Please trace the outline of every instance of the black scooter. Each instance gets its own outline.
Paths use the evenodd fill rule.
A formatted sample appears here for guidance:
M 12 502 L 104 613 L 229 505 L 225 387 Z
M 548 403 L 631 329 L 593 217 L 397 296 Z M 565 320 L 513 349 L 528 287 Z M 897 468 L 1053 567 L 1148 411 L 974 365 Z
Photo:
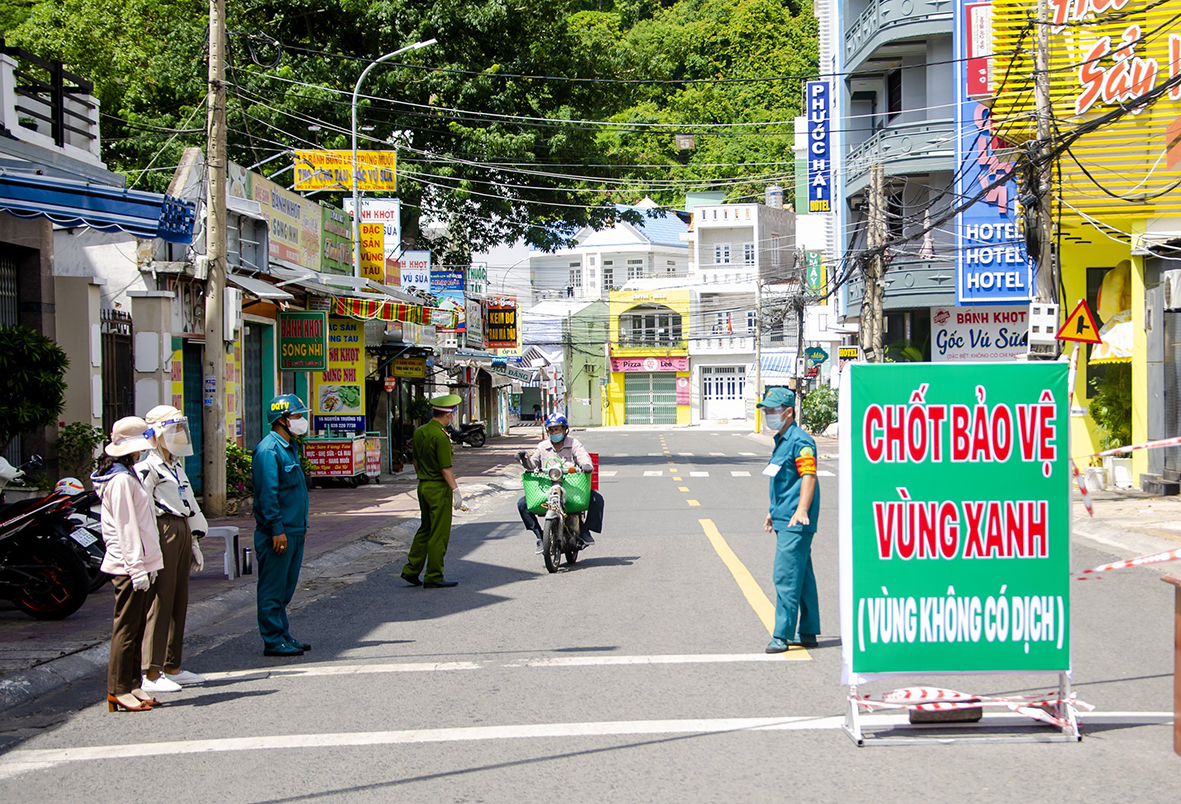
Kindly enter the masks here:
M 479 420 L 470 423 L 461 425 L 458 431 L 453 425 L 445 428 L 452 442 L 456 444 L 467 444 L 473 447 L 482 447 L 486 442 L 485 424 Z
M 77 611 L 88 595 L 89 580 L 84 562 L 67 542 L 71 530 L 67 512 L 72 501 L 70 497 L 54 493 L 44 497 L 28 499 L 0 505 L 0 598 L 10 599 L 23 611 L 37 619 L 62 619 Z M 0 467 L 0 481 L 6 482 L 22 475 L 25 468 L 39 465 L 36 458 L 14 473 L 5 461 Z

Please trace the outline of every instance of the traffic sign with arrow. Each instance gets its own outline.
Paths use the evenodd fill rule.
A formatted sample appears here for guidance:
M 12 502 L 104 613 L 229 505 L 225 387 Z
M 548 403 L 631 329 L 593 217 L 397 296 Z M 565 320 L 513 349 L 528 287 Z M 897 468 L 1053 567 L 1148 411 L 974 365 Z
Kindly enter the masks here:
M 1055 336 L 1057 340 L 1070 341 L 1081 343 L 1100 344 L 1102 341 L 1096 321 L 1084 298 L 1079 303 Z

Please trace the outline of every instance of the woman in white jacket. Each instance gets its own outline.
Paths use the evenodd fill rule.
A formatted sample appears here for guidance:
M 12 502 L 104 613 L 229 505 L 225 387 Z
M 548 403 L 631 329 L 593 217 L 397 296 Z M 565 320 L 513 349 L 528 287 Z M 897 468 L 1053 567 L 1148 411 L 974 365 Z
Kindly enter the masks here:
M 112 576 L 115 600 L 108 672 L 108 710 L 147 711 L 158 702 L 141 688 L 141 651 L 148 609 L 152 598 L 152 581 L 163 564 L 151 496 L 132 468 L 140 453 L 152 448 L 145 436 L 149 428 L 145 421 L 137 417 L 126 417 L 114 423 L 110 442 L 105 448 L 106 456 L 91 479 L 101 501 L 101 526 L 106 549 L 101 569 Z
M 194 453 L 186 417 L 173 406 L 161 405 L 148 412 L 145 420 L 152 429 L 151 442 L 154 448 L 134 467 L 153 500 L 164 565 L 156 581 L 143 644 L 144 680 L 143 689 L 150 693 L 179 691 L 183 685 L 205 682 L 205 678 L 181 668 L 191 569 L 203 570 L 204 558 L 198 541 L 208 529 L 207 521 L 200 510 L 185 472 L 183 458 Z

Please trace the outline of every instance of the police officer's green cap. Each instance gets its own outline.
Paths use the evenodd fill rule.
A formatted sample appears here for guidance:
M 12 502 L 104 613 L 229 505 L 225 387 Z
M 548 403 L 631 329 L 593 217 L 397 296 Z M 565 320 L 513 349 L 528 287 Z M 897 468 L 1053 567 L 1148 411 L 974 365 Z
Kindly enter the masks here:
M 429 400 L 429 404 L 434 408 L 454 408 L 461 404 L 462 400 L 460 396 L 455 394 L 447 394 Z
M 795 392 L 789 389 L 780 387 L 770 388 L 765 397 L 757 406 L 762 408 L 795 407 Z

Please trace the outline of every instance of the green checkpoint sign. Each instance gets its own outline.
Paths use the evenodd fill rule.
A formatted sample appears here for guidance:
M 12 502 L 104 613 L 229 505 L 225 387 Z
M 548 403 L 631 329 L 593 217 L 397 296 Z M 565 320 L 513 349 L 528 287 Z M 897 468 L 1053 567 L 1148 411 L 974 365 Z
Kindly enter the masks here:
M 279 371 L 327 371 L 327 312 L 304 312 L 282 312 L 278 313 L 279 337 Z
M 841 385 L 840 571 L 841 577 L 842 684 L 857 684 L 879 674 L 1021 672 L 1066 672 L 1070 670 L 1069 543 L 1069 418 L 1066 363 L 978 363 L 974 364 L 849 364 Z

